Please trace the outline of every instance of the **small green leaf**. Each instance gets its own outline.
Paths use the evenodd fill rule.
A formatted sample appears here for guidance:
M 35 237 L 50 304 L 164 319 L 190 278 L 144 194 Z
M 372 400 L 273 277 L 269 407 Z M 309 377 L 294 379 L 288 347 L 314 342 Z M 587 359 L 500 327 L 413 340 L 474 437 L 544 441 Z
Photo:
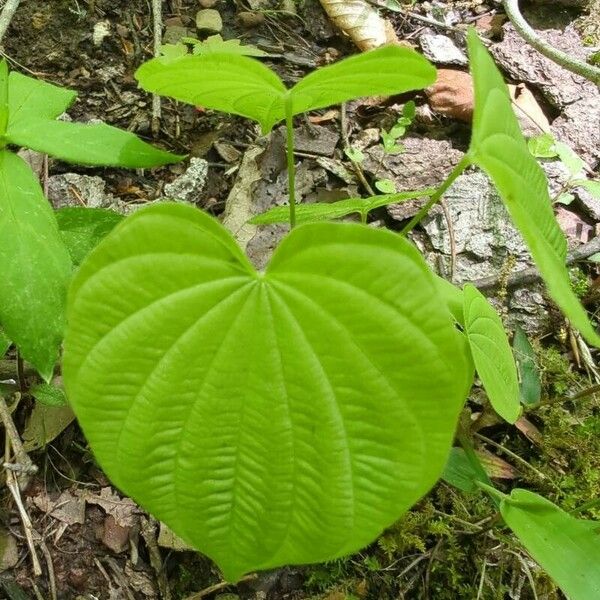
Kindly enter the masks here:
M 223 40 L 222 36 L 217 34 L 209 37 L 203 41 L 198 40 L 194 38 L 186 37 L 182 38 L 182 41 L 193 45 L 193 55 L 203 55 L 211 53 L 230 53 L 240 55 L 255 57 L 267 57 L 271 55 L 252 45 L 241 44 L 240 39 L 235 39 Z
M 61 239 L 52 210 L 30 168 L 21 158 L 3 149 L 0 153 L 0 267 L 3 282 L 0 288 L 0 325 L 18 347 L 24 359 L 31 363 L 47 381 L 52 375 L 63 333 L 66 289 L 71 277 L 72 267 L 68 252 Z
M 355 224 L 321 223 L 297 226 L 277 249 L 265 273 L 257 273 L 227 231 L 213 218 L 185 204 L 157 204 L 129 216 L 90 254 L 76 275 L 71 291 L 63 373 L 68 397 L 97 459 L 112 481 L 186 541 L 217 561 L 228 580 L 237 580 L 244 572 L 292 563 L 321 562 L 353 552 L 371 541 L 428 491 L 442 472 L 454 434 L 456 423 L 473 375 L 464 336 L 456 328 L 447 307 L 438 300 L 435 279 L 419 252 L 400 235 Z
M 573 187 L 581 187 L 585 189 L 595 198 L 600 199 L 600 181 L 597 180 L 580 179 L 573 181 Z
M 517 536 L 531 555 L 555 581 L 566 595 L 572 600 L 588 600 L 600 598 L 600 570 L 597 565 L 600 558 L 600 523 L 575 518 L 548 500 L 530 491 L 522 489 L 514 489 L 509 497 L 502 500 L 500 504 L 500 511 L 506 523 Z
M 527 336 L 521 327 L 517 326 L 515 330 L 513 341 L 513 349 L 519 374 L 521 401 L 525 406 L 531 406 L 536 405 L 540 402 L 541 396 L 541 383 L 539 371 L 536 362 L 536 354 Z
M 572 203 L 575 198 L 574 194 L 568 193 L 563 193 L 556 199 L 556 203 L 558 203 L 564 205 L 568 205 Z
M 477 472 L 473 467 L 469 459 L 462 448 L 458 447 L 453 447 L 450 453 L 445 467 L 441 477 L 449 484 L 467 493 L 474 493 L 479 489 L 475 482 L 479 480 L 479 476 Z
M 514 423 L 521 413 L 519 384 L 516 366 L 501 319 L 491 305 L 475 286 L 468 284 L 463 288 L 465 330 L 470 345 L 475 367 L 494 409 L 501 417 L 510 423 Z
M 562 163 L 566 166 L 572 176 L 581 175 L 585 168 L 585 162 L 567 145 L 561 142 L 555 142 L 554 147 L 555 150 Z
M 38 119 L 42 118 L 50 120 L 55 119 L 67 110 L 77 96 L 76 92 L 47 83 L 12 71 L 9 76 L 9 129 L 13 128 L 21 123 L 25 123 L 32 119 Z
M 507 88 L 491 57 L 472 28 L 467 36 L 475 89 L 475 105 L 471 146 L 469 152 L 471 160 L 485 170 L 495 183 L 513 221 L 521 233 L 548 288 L 549 294 L 569 319 L 571 323 L 590 343 L 600 346 L 600 337 L 592 326 L 584 309 L 573 292 L 565 265 L 567 246 L 566 240 L 554 216 L 544 173 L 529 151 L 511 107 L 511 103 Z
M 320 203 L 300 204 L 296 206 L 296 218 L 298 223 L 304 223 L 322 220 L 331 220 L 341 218 L 353 214 L 366 215 L 374 209 L 415 198 L 430 196 L 436 190 L 430 187 L 426 189 L 374 196 L 366 198 L 354 198 L 342 200 L 331 203 Z M 249 223 L 262 225 L 289 222 L 289 206 L 278 206 L 252 218 Z
M 426 87 L 434 82 L 436 70 L 428 61 L 412 50 L 395 46 L 387 46 L 351 57 L 313 72 L 304 78 L 288 91 L 279 77 L 267 67 L 251 58 L 226 52 L 217 52 L 196 56 L 184 56 L 176 59 L 161 57 L 153 59 L 140 67 L 136 73 L 136 78 L 145 90 L 192 104 L 250 118 L 258 122 L 266 134 L 277 123 L 284 119 L 286 99 L 291 98 L 293 114 L 298 114 L 368 95 L 391 95 Z
M 123 216 L 113 211 L 100 208 L 68 207 L 58 210 L 55 214 L 60 232 L 75 266 L 79 266 L 87 254 L 122 220 Z
M 528 148 L 531 154 L 537 158 L 554 158 L 559 156 L 554 147 L 555 143 L 554 137 L 549 133 L 545 133 L 538 136 L 530 138 L 527 141 Z
M 57 407 L 66 406 L 68 403 L 64 391 L 55 385 L 43 383 L 35 386 L 30 390 L 31 395 L 39 402 L 47 406 Z
M 131 168 L 149 168 L 176 162 L 184 158 L 156 148 L 142 141 L 132 133 L 104 124 L 83 124 L 32 118 L 9 128 L 8 135 L 9 142 L 51 155 L 65 161 L 79 164 L 107 166 L 119 166 Z
M 345 155 L 352 161 L 360 163 L 363 162 L 365 157 L 363 152 L 359 149 L 351 147 L 349 147 L 344 150 Z
M 403 110 L 403 117 L 408 120 L 408 123 L 403 123 L 408 125 L 413 121 L 416 115 L 416 105 L 414 101 L 410 100 L 404 105 Z
M 391 180 L 387 179 L 383 179 L 381 180 L 376 180 L 375 185 L 376 189 L 384 194 L 393 194 L 397 192 L 395 183 Z

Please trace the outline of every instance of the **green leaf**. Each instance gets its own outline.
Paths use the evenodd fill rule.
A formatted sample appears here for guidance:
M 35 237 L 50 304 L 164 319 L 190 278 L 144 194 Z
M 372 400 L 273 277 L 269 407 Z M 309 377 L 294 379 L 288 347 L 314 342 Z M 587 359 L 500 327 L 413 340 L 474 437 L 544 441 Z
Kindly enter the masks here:
M 478 38 L 474 30 L 470 30 L 468 40 L 475 90 L 475 105 L 471 146 L 469 152 L 472 161 L 485 170 L 495 183 L 513 221 L 520 231 L 548 288 L 549 294 L 573 324 L 589 342 L 600 346 L 600 338 L 589 321 L 586 312 L 572 291 L 565 263 L 567 248 L 566 240 L 554 216 L 548 191 L 546 178 L 541 168 L 530 154 L 512 109 L 507 88 L 491 57 Z
M 47 83 L 12 71 L 9 76 L 9 129 L 13 128 L 22 123 L 26 123 L 31 119 L 38 119 L 42 118 L 50 120 L 55 119 L 67 110 L 77 96 L 76 92 Z
M 477 492 L 478 488 L 475 482 L 479 480 L 479 475 L 472 465 L 464 450 L 459 447 L 453 447 L 450 453 L 445 467 L 441 477 L 449 484 L 467 493 L 472 493 Z
M 518 418 L 521 412 L 519 382 L 515 363 L 502 321 L 491 305 L 475 286 L 468 284 L 463 288 L 465 330 L 470 345 L 475 367 L 494 409 L 501 417 L 510 423 L 514 423 Z
M 362 97 L 377 95 L 388 96 L 426 87 L 434 83 L 436 78 L 436 69 L 421 55 L 410 49 L 389 45 L 356 55 L 312 72 L 295 85 L 290 91 L 293 102 L 293 114 L 299 114 Z
M 248 571 L 292 563 L 320 562 L 350 553 L 367 544 L 428 491 L 443 470 L 459 413 L 473 378 L 465 341 L 444 305 L 438 301 L 434 277 L 415 248 L 399 235 L 354 224 L 317 223 L 296 227 L 277 249 L 265 273 L 257 273 L 227 231 L 211 217 L 186 205 L 156 204 L 128 217 L 86 258 L 71 289 L 63 374 L 68 397 L 98 461 L 114 483 L 172 529 L 182 539 L 217 561 L 229 581 Z
M 10 142 L 22 146 L 45 153 L 65 161 L 80 164 L 106 166 L 118 166 L 132 168 L 149 168 L 176 162 L 184 158 L 156 148 L 142 141 L 132 133 L 104 124 L 83 124 L 32 118 L 9 128 L 7 136 Z
M 67 400 L 64 391 L 60 388 L 54 385 L 44 383 L 34 386 L 30 391 L 31 395 L 39 402 L 47 406 L 57 407 L 66 406 L 67 404 Z
M 573 150 L 567 145 L 561 142 L 555 142 L 554 148 L 558 156 L 561 161 L 569 171 L 572 176 L 580 175 L 585 168 L 585 163 L 574 150 Z
M 376 180 L 375 185 L 376 189 L 384 194 L 393 194 L 397 191 L 395 183 L 389 179 L 383 179 L 381 180 Z
M 600 556 L 600 523 L 578 519 L 570 515 L 548 500 L 532 492 L 522 489 L 514 489 L 509 497 L 505 497 L 500 504 L 500 511 L 506 523 L 517 536 L 531 555 L 555 581 L 571 600 L 589 600 L 600 597 L 600 569 L 598 569 L 598 560 Z
M 573 187 L 581 187 L 585 189 L 593 196 L 598 199 L 600 199 L 600 181 L 597 180 L 579 179 L 573 182 Z
M 521 327 L 517 326 L 515 330 L 513 341 L 513 349 L 519 374 L 521 402 L 526 406 L 532 406 L 539 403 L 541 398 L 541 383 L 539 371 L 536 362 L 536 354 L 527 336 Z
M 0 144 L 3 148 L 6 144 L 5 137 L 8 121 L 9 110 L 8 106 L 9 98 L 9 85 L 8 80 L 9 76 L 8 69 L 8 65 L 5 59 L 1 59 L 0 62 Z
M 537 158 L 554 158 L 559 156 L 554 147 L 555 143 L 554 137 L 549 133 L 545 133 L 538 136 L 532 137 L 527 140 L 528 149 L 533 156 Z
M 352 198 L 329 203 L 320 203 L 300 204 L 296 206 L 296 218 L 298 224 L 322 220 L 329 220 L 341 218 L 353 214 L 366 215 L 374 209 L 415 198 L 429 196 L 436 191 L 432 187 L 420 190 L 373 196 L 366 198 Z M 289 222 L 289 206 L 278 206 L 252 218 L 249 223 L 262 225 Z
M 252 45 L 242 45 L 240 39 L 235 39 L 223 40 L 222 36 L 217 34 L 209 37 L 205 40 L 201 41 L 197 39 L 189 37 L 182 38 L 182 41 L 193 46 L 193 55 L 203 55 L 211 53 L 230 53 L 239 55 L 259 57 L 267 57 L 271 55 Z
M 229 53 L 211 53 L 198 56 L 185 56 L 173 59 L 158 57 L 143 64 L 137 71 L 135 76 L 143 89 L 150 92 L 171 97 L 184 102 L 250 118 L 261 124 L 263 132 L 267 132 L 285 116 L 284 101 L 287 91 L 283 83 L 275 73 L 256 60 L 248 57 Z
M 53 213 L 37 181 L 27 164 L 17 156 L 3 149 L 0 153 L 0 267 L 3 282 L 0 288 L 0 325 L 18 347 L 24 359 L 32 364 L 47 381 L 53 372 L 63 334 L 66 290 L 71 277 L 72 265 L 59 233 Z
M 123 216 L 113 211 L 100 208 L 68 207 L 58 210 L 55 214 L 59 229 L 65 244 L 71 256 L 74 265 L 79 266 L 87 254 L 122 220 Z
M 435 68 L 424 58 L 412 50 L 395 46 L 386 46 L 348 58 L 335 64 L 317 70 L 305 77 L 288 92 L 280 78 L 270 69 L 254 59 L 229 53 L 211 53 L 199 56 L 159 57 L 151 60 L 141 66 L 136 73 L 136 78 L 145 90 L 192 104 L 250 118 L 258 122 L 266 134 L 277 123 L 284 119 L 286 99 L 291 98 L 293 114 L 298 114 L 368 95 L 391 95 L 426 87 L 435 81 Z

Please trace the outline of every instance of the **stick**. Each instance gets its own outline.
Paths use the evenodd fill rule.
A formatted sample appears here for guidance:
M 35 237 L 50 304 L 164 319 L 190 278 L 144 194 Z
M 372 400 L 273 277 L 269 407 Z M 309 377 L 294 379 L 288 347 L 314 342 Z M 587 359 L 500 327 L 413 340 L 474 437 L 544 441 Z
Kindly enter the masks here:
M 503 5 L 507 15 L 515 29 L 524 40 L 543 55 L 562 67 L 571 72 L 579 75 L 593 82 L 600 86 L 600 68 L 574 58 L 562 51 L 555 48 L 540 37 L 524 18 L 520 11 L 519 4 L 519 0 L 504 0 Z
M 20 0 L 7 0 L 0 14 L 0 43 L 1 43 L 7 30 L 14 15 L 20 3 Z
M 600 252 L 600 235 L 590 241 L 569 253 L 566 259 L 566 265 L 570 266 L 577 262 L 584 260 L 597 253 Z M 506 283 L 506 288 L 511 288 L 535 282 L 541 279 L 539 271 L 535 268 L 528 268 L 520 271 L 509 277 Z M 490 290 L 495 288 L 500 284 L 501 276 L 490 276 L 470 282 L 476 287 L 481 290 Z
M 161 0 L 152 0 L 153 23 L 154 37 L 154 56 L 158 57 L 160 54 L 162 42 L 162 5 Z M 156 94 L 152 94 L 152 113 L 151 128 L 154 135 L 158 134 L 160 130 L 161 108 L 161 98 Z

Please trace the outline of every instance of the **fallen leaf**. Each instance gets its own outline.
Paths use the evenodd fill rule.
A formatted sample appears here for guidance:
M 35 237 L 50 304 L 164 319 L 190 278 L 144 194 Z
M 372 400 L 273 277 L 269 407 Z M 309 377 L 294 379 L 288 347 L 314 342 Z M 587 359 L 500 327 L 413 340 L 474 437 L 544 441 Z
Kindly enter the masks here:
M 104 526 L 101 539 L 102 543 L 115 553 L 118 554 L 126 550 L 129 544 L 129 540 L 131 529 L 131 527 L 124 527 L 120 525 L 113 516 L 109 514 L 104 521 Z
M 39 403 L 35 403 L 34 407 L 26 422 L 23 434 L 24 449 L 27 453 L 40 448 L 52 441 L 74 421 L 75 415 L 69 406 L 55 407 Z
M 363 51 L 369 50 L 390 43 L 400 43 L 390 23 L 381 17 L 376 9 L 366 0 L 320 0 L 321 4 L 333 23 L 337 27 L 350 37 L 355 44 Z
M 515 422 L 515 426 L 525 437 L 538 446 L 542 446 L 542 434 L 536 426 L 532 423 L 525 417 L 521 417 Z
M 171 549 L 177 551 L 192 551 L 195 550 L 180 538 L 169 528 L 161 522 L 157 542 L 160 547 Z
M 490 478 L 499 479 L 514 479 L 516 475 L 516 471 L 513 466 L 499 457 L 485 450 L 475 450 L 485 470 Z
M 106 513 L 114 518 L 116 523 L 122 527 L 130 527 L 134 525 L 140 510 L 136 504 L 129 498 L 120 498 L 111 487 L 106 487 L 101 489 L 100 494 L 96 495 L 87 490 L 81 493 L 81 497 L 89 504 L 94 504 L 100 506 Z
M 427 96 L 431 107 L 437 113 L 466 122 L 470 122 L 472 118 L 474 105 L 473 84 L 471 75 L 465 72 L 453 69 L 438 69 L 436 83 L 425 90 Z
M 545 114 L 533 94 L 523 83 L 516 85 L 508 85 L 510 95 L 515 112 L 526 135 L 539 135 L 539 133 L 550 133 L 550 124 Z
M 33 502 L 38 509 L 55 519 L 60 521 L 68 525 L 83 524 L 85 519 L 85 502 L 81 497 L 75 496 L 69 491 L 65 489 L 57 498 L 53 499 L 44 491 L 34 497 Z

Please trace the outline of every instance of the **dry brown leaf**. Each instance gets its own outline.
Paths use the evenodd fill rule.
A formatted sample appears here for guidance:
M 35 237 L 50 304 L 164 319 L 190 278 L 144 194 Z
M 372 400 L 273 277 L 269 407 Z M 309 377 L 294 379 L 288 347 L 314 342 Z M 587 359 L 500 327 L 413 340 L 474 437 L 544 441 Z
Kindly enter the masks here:
M 473 86 L 471 75 L 462 71 L 451 69 L 438 69 L 436 83 L 425 90 L 427 96 L 431 107 L 434 111 L 449 117 L 468 122 L 472 119 L 474 103 Z
M 512 479 L 516 476 L 516 472 L 513 466 L 508 463 L 501 458 L 485 450 L 475 450 L 485 470 L 490 477 L 496 479 Z
M 101 488 L 100 495 L 95 495 L 87 489 L 81 493 L 82 498 L 89 504 L 95 504 L 100 506 L 107 514 L 112 516 L 117 524 L 122 527 L 132 527 L 135 523 L 140 510 L 132 500 L 126 497 L 121 499 L 110 487 Z
M 545 114 L 539 105 L 534 95 L 523 83 L 516 85 L 508 85 L 510 95 L 515 112 L 526 135 L 536 135 L 550 132 L 550 124 Z
M 381 17 L 373 6 L 366 0 L 320 0 L 322 6 L 334 24 L 351 38 L 354 43 L 363 51 L 373 49 L 388 43 L 400 43 L 390 23 Z

